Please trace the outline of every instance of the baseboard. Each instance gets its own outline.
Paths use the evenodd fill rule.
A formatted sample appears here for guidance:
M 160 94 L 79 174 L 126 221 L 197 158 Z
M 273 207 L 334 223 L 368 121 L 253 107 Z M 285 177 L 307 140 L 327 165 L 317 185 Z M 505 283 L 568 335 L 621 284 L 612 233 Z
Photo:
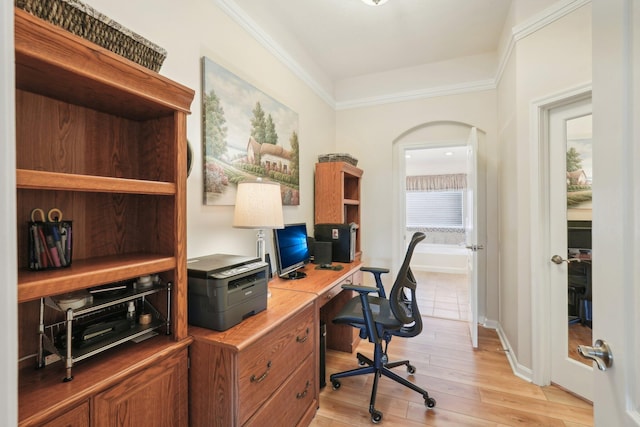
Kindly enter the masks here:
M 490 320 L 485 320 L 484 327 L 495 330 L 502 344 L 502 349 L 505 353 L 514 374 L 518 377 L 528 382 L 532 382 L 533 374 L 531 369 L 518 363 L 517 357 L 513 351 L 511 346 L 499 322 Z
M 449 267 L 438 266 L 422 265 L 413 265 L 412 263 L 411 268 L 414 271 L 420 271 L 440 273 L 455 274 L 467 274 L 467 269 L 463 268 Z

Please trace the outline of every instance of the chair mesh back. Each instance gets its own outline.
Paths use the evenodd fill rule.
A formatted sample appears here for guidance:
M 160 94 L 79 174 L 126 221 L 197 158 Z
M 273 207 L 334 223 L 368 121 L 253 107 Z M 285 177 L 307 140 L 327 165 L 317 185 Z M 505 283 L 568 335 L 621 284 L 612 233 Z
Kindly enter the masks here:
M 413 234 L 403 262 L 390 293 L 390 303 L 391 309 L 395 317 L 405 325 L 402 336 L 414 336 L 419 334 L 422 329 L 422 321 L 416 297 L 416 291 L 417 283 L 413 274 L 410 268 L 410 262 L 415 248 L 419 242 L 425 239 L 425 234 L 421 232 L 417 232 Z

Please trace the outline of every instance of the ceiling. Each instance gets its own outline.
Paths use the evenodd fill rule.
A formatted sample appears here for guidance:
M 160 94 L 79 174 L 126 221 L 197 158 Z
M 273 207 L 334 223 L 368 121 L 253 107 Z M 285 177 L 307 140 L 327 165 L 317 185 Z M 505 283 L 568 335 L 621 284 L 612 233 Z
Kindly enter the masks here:
M 497 52 L 499 38 L 513 0 L 389 0 L 385 5 L 369 6 L 358 0 L 219 0 L 258 28 L 302 64 L 312 61 L 319 71 L 333 84 L 344 79 L 408 68 L 470 56 Z
M 467 173 L 467 147 L 464 145 L 460 146 L 438 147 L 431 148 L 411 149 L 405 150 L 405 174 L 408 176 L 425 175 L 437 175 L 450 174 Z

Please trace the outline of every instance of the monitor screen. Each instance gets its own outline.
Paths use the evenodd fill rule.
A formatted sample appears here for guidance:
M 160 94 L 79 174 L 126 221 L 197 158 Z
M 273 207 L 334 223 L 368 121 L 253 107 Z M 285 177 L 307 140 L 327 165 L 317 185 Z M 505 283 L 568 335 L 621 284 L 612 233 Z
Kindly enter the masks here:
M 310 253 L 307 244 L 307 230 L 305 222 L 297 224 L 285 224 L 284 229 L 274 229 L 274 248 L 276 261 L 277 265 L 278 275 L 283 278 L 294 279 L 305 277 L 305 273 L 297 271 L 310 261 Z

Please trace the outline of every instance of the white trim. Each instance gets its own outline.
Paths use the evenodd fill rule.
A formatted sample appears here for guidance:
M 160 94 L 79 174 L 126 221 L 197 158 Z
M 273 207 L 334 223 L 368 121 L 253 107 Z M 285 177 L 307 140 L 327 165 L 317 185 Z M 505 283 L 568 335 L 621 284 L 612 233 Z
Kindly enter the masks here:
M 333 96 L 329 93 L 283 48 L 252 19 L 232 0 L 216 0 L 216 4 L 231 18 L 264 47 L 288 68 L 325 102 L 331 107 L 335 109 L 335 101 Z
M 547 129 L 548 123 L 548 112 L 553 108 L 591 96 L 591 82 L 570 89 L 541 98 L 532 101 L 530 105 L 530 151 L 529 155 L 530 173 L 530 189 L 531 199 L 539 209 L 531 211 L 531 224 L 539 225 L 530 229 L 531 249 L 531 254 L 536 254 L 532 260 L 531 273 L 532 345 L 532 381 L 536 384 L 542 386 L 550 384 L 551 376 L 551 325 L 549 321 L 548 310 L 551 292 L 548 270 L 549 262 L 547 258 L 549 244 L 549 185 L 547 181 L 548 135 Z
M 446 267 L 434 265 L 419 264 L 415 265 L 411 264 L 411 269 L 414 271 L 419 271 L 440 273 L 451 274 L 467 274 L 468 272 L 466 268 L 452 267 Z
M 406 204 L 404 188 L 406 167 L 405 162 L 405 150 L 409 149 L 465 146 L 465 140 L 434 141 L 416 141 L 398 142 L 405 135 L 416 129 L 410 129 L 404 134 L 397 138 L 392 144 L 392 170 L 396 172 L 392 174 L 392 190 L 394 202 L 392 208 L 392 249 L 392 268 L 392 272 L 398 271 L 404 257 L 406 250 L 405 232 L 401 231 L 406 229 Z
M 389 94 L 347 101 L 336 102 L 336 110 L 342 110 L 380 105 L 392 103 L 401 102 L 445 96 L 496 89 L 495 79 L 488 79 L 472 82 L 467 82 L 450 85 Z
M 506 47 L 502 53 L 497 69 L 495 81 L 496 88 L 502 78 L 505 68 L 518 41 L 538 31 L 580 8 L 581 7 L 591 3 L 591 0 L 565 0 L 557 3 L 513 27 Z
M 0 290 L 0 299 L 2 306 L 0 313 L 0 322 L 3 326 L 3 344 L 0 353 L 1 366 L 0 371 L 0 391 L 4 397 L 0 405 L 0 411 L 3 415 L 3 425 L 18 425 L 18 378 L 17 365 L 18 353 L 17 272 L 17 257 L 15 249 L 17 245 L 16 217 L 15 146 L 15 91 L 14 14 L 13 2 L 6 1 L 0 4 L 0 83 L 0 118 L 0 138 L 3 142 L 0 146 L 0 167 L 3 172 L 0 181 L 0 235 L 3 239 L 3 244 L 0 248 L 0 257 L 2 264 L 0 271 L 0 281 L 3 285 Z
M 507 46 L 503 53 L 498 65 L 495 78 L 495 86 L 498 86 L 502 78 L 508 62 L 511 56 L 512 52 L 515 47 L 516 42 L 514 36 L 509 37 Z
M 582 7 L 591 3 L 591 0 L 566 0 L 558 2 L 546 9 L 528 19 L 522 23 L 515 25 L 512 30 L 513 38 L 518 41 L 536 32 L 569 14 Z
M 502 349 L 506 356 L 512 369 L 514 375 L 528 382 L 532 382 L 532 371 L 519 363 L 515 354 L 507 338 L 506 334 L 502 328 L 501 324 L 491 321 L 487 321 L 484 327 L 488 328 L 495 329 L 502 345 Z
M 511 35 L 506 48 L 502 54 L 497 66 L 496 75 L 489 79 L 436 87 L 416 89 L 411 91 L 392 93 L 365 98 L 348 100 L 337 102 L 334 96 L 330 93 L 299 64 L 293 57 L 238 6 L 234 0 L 215 0 L 216 4 L 235 22 L 286 66 L 326 103 L 336 110 L 342 110 L 380 105 L 415 100 L 495 89 L 501 80 L 505 68 L 516 44 L 520 40 L 569 14 L 583 6 L 591 3 L 591 0 L 564 0 L 553 5 L 512 28 Z

